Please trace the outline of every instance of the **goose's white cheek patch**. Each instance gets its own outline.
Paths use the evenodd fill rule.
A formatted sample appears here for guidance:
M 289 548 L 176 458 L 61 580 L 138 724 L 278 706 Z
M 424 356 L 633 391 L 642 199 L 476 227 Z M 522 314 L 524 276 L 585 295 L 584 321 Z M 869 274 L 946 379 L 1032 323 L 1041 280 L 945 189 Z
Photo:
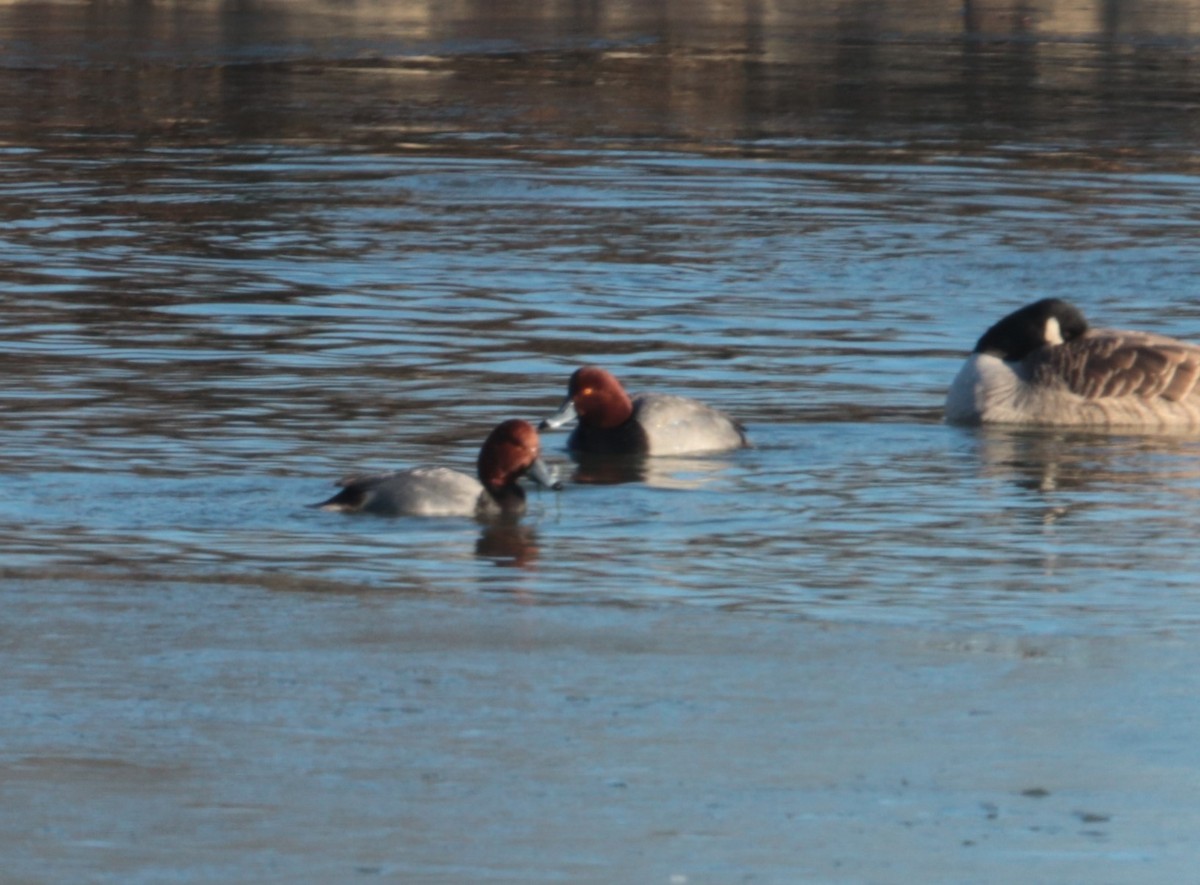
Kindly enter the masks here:
M 1045 322 L 1044 333 L 1044 340 L 1046 345 L 1058 345 L 1064 342 L 1059 322 L 1056 318 L 1051 317 Z

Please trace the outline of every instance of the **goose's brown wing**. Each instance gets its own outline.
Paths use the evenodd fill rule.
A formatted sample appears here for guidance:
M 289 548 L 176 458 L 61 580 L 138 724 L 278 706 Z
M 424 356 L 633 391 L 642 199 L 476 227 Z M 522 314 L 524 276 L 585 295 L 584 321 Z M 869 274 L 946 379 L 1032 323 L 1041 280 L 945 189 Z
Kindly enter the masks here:
M 1092 330 L 1083 337 L 1055 346 L 1044 348 L 1031 356 L 1034 383 L 1057 381 L 1076 394 L 1088 399 L 1135 396 L 1145 399 L 1161 398 L 1171 401 L 1179 401 L 1198 393 L 1197 388 L 1200 377 L 1200 348 L 1171 338 L 1142 333 L 1107 330 Z

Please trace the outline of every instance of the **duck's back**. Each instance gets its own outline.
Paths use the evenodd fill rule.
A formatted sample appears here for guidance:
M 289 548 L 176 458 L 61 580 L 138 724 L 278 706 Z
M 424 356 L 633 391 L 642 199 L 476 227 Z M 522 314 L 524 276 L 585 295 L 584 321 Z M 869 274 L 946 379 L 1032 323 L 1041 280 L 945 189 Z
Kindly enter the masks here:
M 490 500 L 477 480 L 463 473 L 442 467 L 420 467 L 390 473 L 352 476 L 341 481 L 342 491 L 321 506 L 327 509 L 372 513 L 382 515 L 453 516 L 473 515 L 481 509 L 486 509 Z
M 747 438 L 743 427 L 724 413 L 694 399 L 668 394 L 641 394 L 633 398 L 634 411 L 633 418 L 645 436 L 648 453 L 654 455 L 674 455 L 739 448 L 747 445 Z

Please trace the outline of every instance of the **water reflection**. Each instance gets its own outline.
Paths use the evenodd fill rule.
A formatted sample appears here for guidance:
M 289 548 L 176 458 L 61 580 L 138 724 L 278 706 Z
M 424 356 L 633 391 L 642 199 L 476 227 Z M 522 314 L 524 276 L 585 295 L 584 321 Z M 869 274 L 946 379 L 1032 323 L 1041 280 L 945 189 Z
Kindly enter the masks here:
M 0 33 L 8 60 L 0 69 L 0 89 L 10 110 L 0 132 L 26 140 L 72 133 L 85 139 L 68 150 L 148 136 L 173 144 L 229 139 L 354 142 L 383 150 L 428 149 L 447 137 L 468 135 L 474 144 L 524 151 L 538 145 L 641 143 L 663 138 L 696 150 L 714 150 L 716 141 L 868 135 L 876 143 L 909 136 L 915 120 L 924 138 L 993 139 L 1000 136 L 1042 140 L 1065 125 L 1101 144 L 1169 138 L 1182 146 L 1197 130 L 1186 114 L 1161 115 L 1167 105 L 1193 106 L 1197 75 L 1188 58 L 1197 34 L 1197 0 L 1145 4 L 1129 0 L 982 3 L 945 0 L 754 4 L 668 3 L 649 8 L 632 0 L 614 0 L 586 6 L 534 2 L 521 17 L 491 3 L 456 3 L 452 14 L 438 3 L 197 3 L 164 8 L 142 3 L 68 4 L 13 3 L 0 7 Z M 1070 122 L 1059 112 L 1066 104 L 1075 110 Z
M 475 546 L 475 552 L 478 557 L 488 560 L 500 567 L 529 568 L 535 566 L 541 554 L 536 529 L 519 521 L 497 520 L 483 527 Z
M 985 427 L 969 431 L 977 435 L 980 461 L 985 475 L 1009 479 L 1021 487 L 1040 492 L 1081 491 L 1103 487 L 1120 490 L 1121 486 L 1143 489 L 1156 487 L 1171 488 L 1176 495 L 1200 484 L 1200 444 L 1193 435 L 1160 433 L 1131 434 L 993 427 Z
M 1200 513 L 1200 443 L 1193 436 L 1165 434 L 1110 434 L 1069 431 L 988 427 L 974 430 L 982 475 L 1007 482 L 1035 494 L 1035 512 L 1042 523 L 1049 525 L 1071 517 L 1103 522 L 1111 529 L 1128 522 L 1136 535 L 1155 525 L 1159 531 L 1186 532 Z
M 591 485 L 613 485 L 636 482 L 656 488 L 681 490 L 701 488 L 712 483 L 731 470 L 734 463 L 731 455 L 673 457 L 634 455 L 609 455 L 572 452 L 571 457 L 576 466 L 571 476 L 572 483 Z

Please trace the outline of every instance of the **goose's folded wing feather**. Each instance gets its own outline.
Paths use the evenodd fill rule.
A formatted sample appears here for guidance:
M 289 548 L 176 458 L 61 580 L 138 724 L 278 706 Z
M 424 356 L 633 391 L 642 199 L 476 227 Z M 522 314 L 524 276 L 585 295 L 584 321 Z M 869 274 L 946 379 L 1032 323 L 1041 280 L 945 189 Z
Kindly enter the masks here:
M 1197 386 L 1200 381 L 1200 348 L 1169 338 L 1143 333 L 1108 331 L 1093 331 L 1081 338 L 1057 346 L 1045 348 L 1034 356 L 1034 378 L 1044 382 L 1054 380 L 1086 399 L 1136 396 L 1145 399 L 1161 398 L 1171 401 L 1179 401 L 1198 393 Z

